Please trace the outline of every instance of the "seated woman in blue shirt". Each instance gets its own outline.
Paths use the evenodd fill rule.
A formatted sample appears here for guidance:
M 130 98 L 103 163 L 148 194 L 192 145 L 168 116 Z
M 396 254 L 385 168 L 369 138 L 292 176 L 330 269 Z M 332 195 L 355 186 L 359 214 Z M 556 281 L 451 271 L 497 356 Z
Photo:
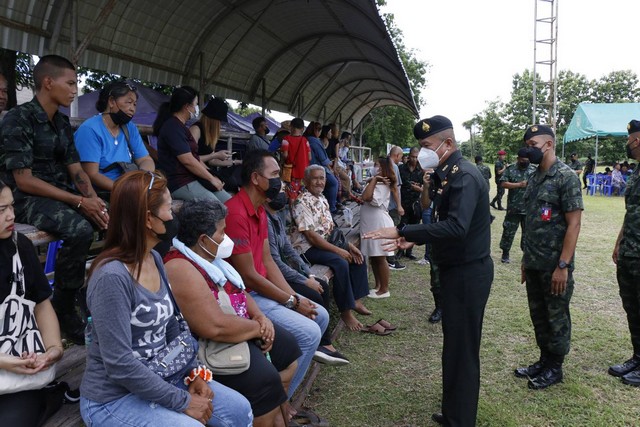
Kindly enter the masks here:
M 131 121 L 136 109 L 138 96 L 136 88 L 125 82 L 118 81 L 109 83 L 101 90 L 96 104 L 96 108 L 99 114 L 87 120 L 81 124 L 74 136 L 76 147 L 79 153 L 83 168 L 90 178 L 93 186 L 98 190 L 105 192 L 110 192 L 116 179 L 125 172 L 118 162 L 133 163 L 140 169 L 151 171 L 155 170 L 155 165 L 146 148 L 137 127 Z

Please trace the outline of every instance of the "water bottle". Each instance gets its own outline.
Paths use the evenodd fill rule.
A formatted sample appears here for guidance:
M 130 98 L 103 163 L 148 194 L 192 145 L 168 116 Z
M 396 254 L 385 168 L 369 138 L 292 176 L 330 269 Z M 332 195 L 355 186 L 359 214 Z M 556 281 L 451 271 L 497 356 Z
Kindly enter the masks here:
M 85 345 L 88 349 L 92 341 L 92 333 L 93 329 L 92 318 L 93 317 L 89 316 L 86 323 L 84 334 L 85 341 Z

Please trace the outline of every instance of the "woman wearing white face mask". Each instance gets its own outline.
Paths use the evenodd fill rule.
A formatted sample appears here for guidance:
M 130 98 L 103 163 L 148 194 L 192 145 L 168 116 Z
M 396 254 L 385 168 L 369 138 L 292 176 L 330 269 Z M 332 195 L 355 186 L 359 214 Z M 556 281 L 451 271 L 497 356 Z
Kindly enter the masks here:
M 198 153 L 198 144 L 189 130 L 186 126 L 186 122 L 199 117 L 198 92 L 190 86 L 183 86 L 175 89 L 169 102 L 162 104 L 153 126 L 153 134 L 158 137 L 158 169 L 162 170 L 167 176 L 169 190 L 173 198 L 181 200 L 206 199 L 217 199 L 224 203 L 230 198 L 230 194 L 223 190 L 224 183 L 209 172 L 206 166 L 201 160 Z
M 373 170 L 373 176 L 363 191 L 362 198 L 364 202 L 360 211 L 360 230 L 362 234 L 384 227 L 393 227 L 393 221 L 388 212 L 388 207 L 391 196 L 396 202 L 397 206 L 400 206 L 400 202 L 395 174 L 388 158 L 381 157 L 375 163 Z M 390 296 L 389 287 L 389 265 L 386 257 L 394 254 L 383 249 L 381 240 L 362 240 L 360 249 L 363 255 L 369 257 L 376 284 L 375 288 L 370 291 L 369 298 L 385 298 Z
M 175 248 L 164 257 L 166 268 L 174 295 L 192 332 L 200 337 L 223 343 L 235 343 L 248 341 L 251 361 L 248 370 L 236 375 L 214 375 L 215 380 L 241 393 L 251 404 L 254 415 L 253 426 L 285 426 L 280 408 L 287 400 L 286 389 L 297 367 L 296 360 L 301 354 L 295 339 L 290 333 L 274 324 L 262 313 L 253 299 L 246 291 L 242 279 L 235 269 L 223 259 L 232 254 L 234 243 L 225 233 L 227 208 L 216 200 L 185 201 L 177 215 L 180 225 L 177 237 L 172 241 Z M 224 290 L 236 314 L 226 314 L 219 305 L 222 297 L 218 294 Z

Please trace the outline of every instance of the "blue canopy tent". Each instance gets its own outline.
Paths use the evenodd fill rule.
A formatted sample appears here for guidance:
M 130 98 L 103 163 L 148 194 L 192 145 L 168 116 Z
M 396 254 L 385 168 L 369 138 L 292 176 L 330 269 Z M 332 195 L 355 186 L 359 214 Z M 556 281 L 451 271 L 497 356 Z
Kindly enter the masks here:
M 595 156 L 594 160 L 597 166 L 598 156 L 598 138 L 604 136 L 628 136 L 627 125 L 631 119 L 640 119 L 640 103 L 613 103 L 609 104 L 601 103 L 580 103 L 576 111 L 563 138 L 563 159 L 564 157 L 564 144 L 575 141 L 595 137 Z

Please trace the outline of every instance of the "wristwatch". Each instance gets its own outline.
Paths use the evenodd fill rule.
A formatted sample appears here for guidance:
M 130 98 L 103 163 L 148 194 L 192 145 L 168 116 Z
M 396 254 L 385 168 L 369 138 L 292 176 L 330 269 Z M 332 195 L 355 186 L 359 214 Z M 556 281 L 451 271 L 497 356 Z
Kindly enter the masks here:
M 558 268 L 563 269 L 565 269 L 570 265 L 565 262 L 566 261 L 560 260 L 559 260 L 558 264 Z
M 289 299 L 284 303 L 284 306 L 289 309 L 293 309 L 295 304 L 295 299 L 294 295 L 290 295 Z
M 396 227 L 397 229 L 397 230 L 399 237 L 404 237 L 404 230 L 407 225 L 408 224 L 401 223 Z

